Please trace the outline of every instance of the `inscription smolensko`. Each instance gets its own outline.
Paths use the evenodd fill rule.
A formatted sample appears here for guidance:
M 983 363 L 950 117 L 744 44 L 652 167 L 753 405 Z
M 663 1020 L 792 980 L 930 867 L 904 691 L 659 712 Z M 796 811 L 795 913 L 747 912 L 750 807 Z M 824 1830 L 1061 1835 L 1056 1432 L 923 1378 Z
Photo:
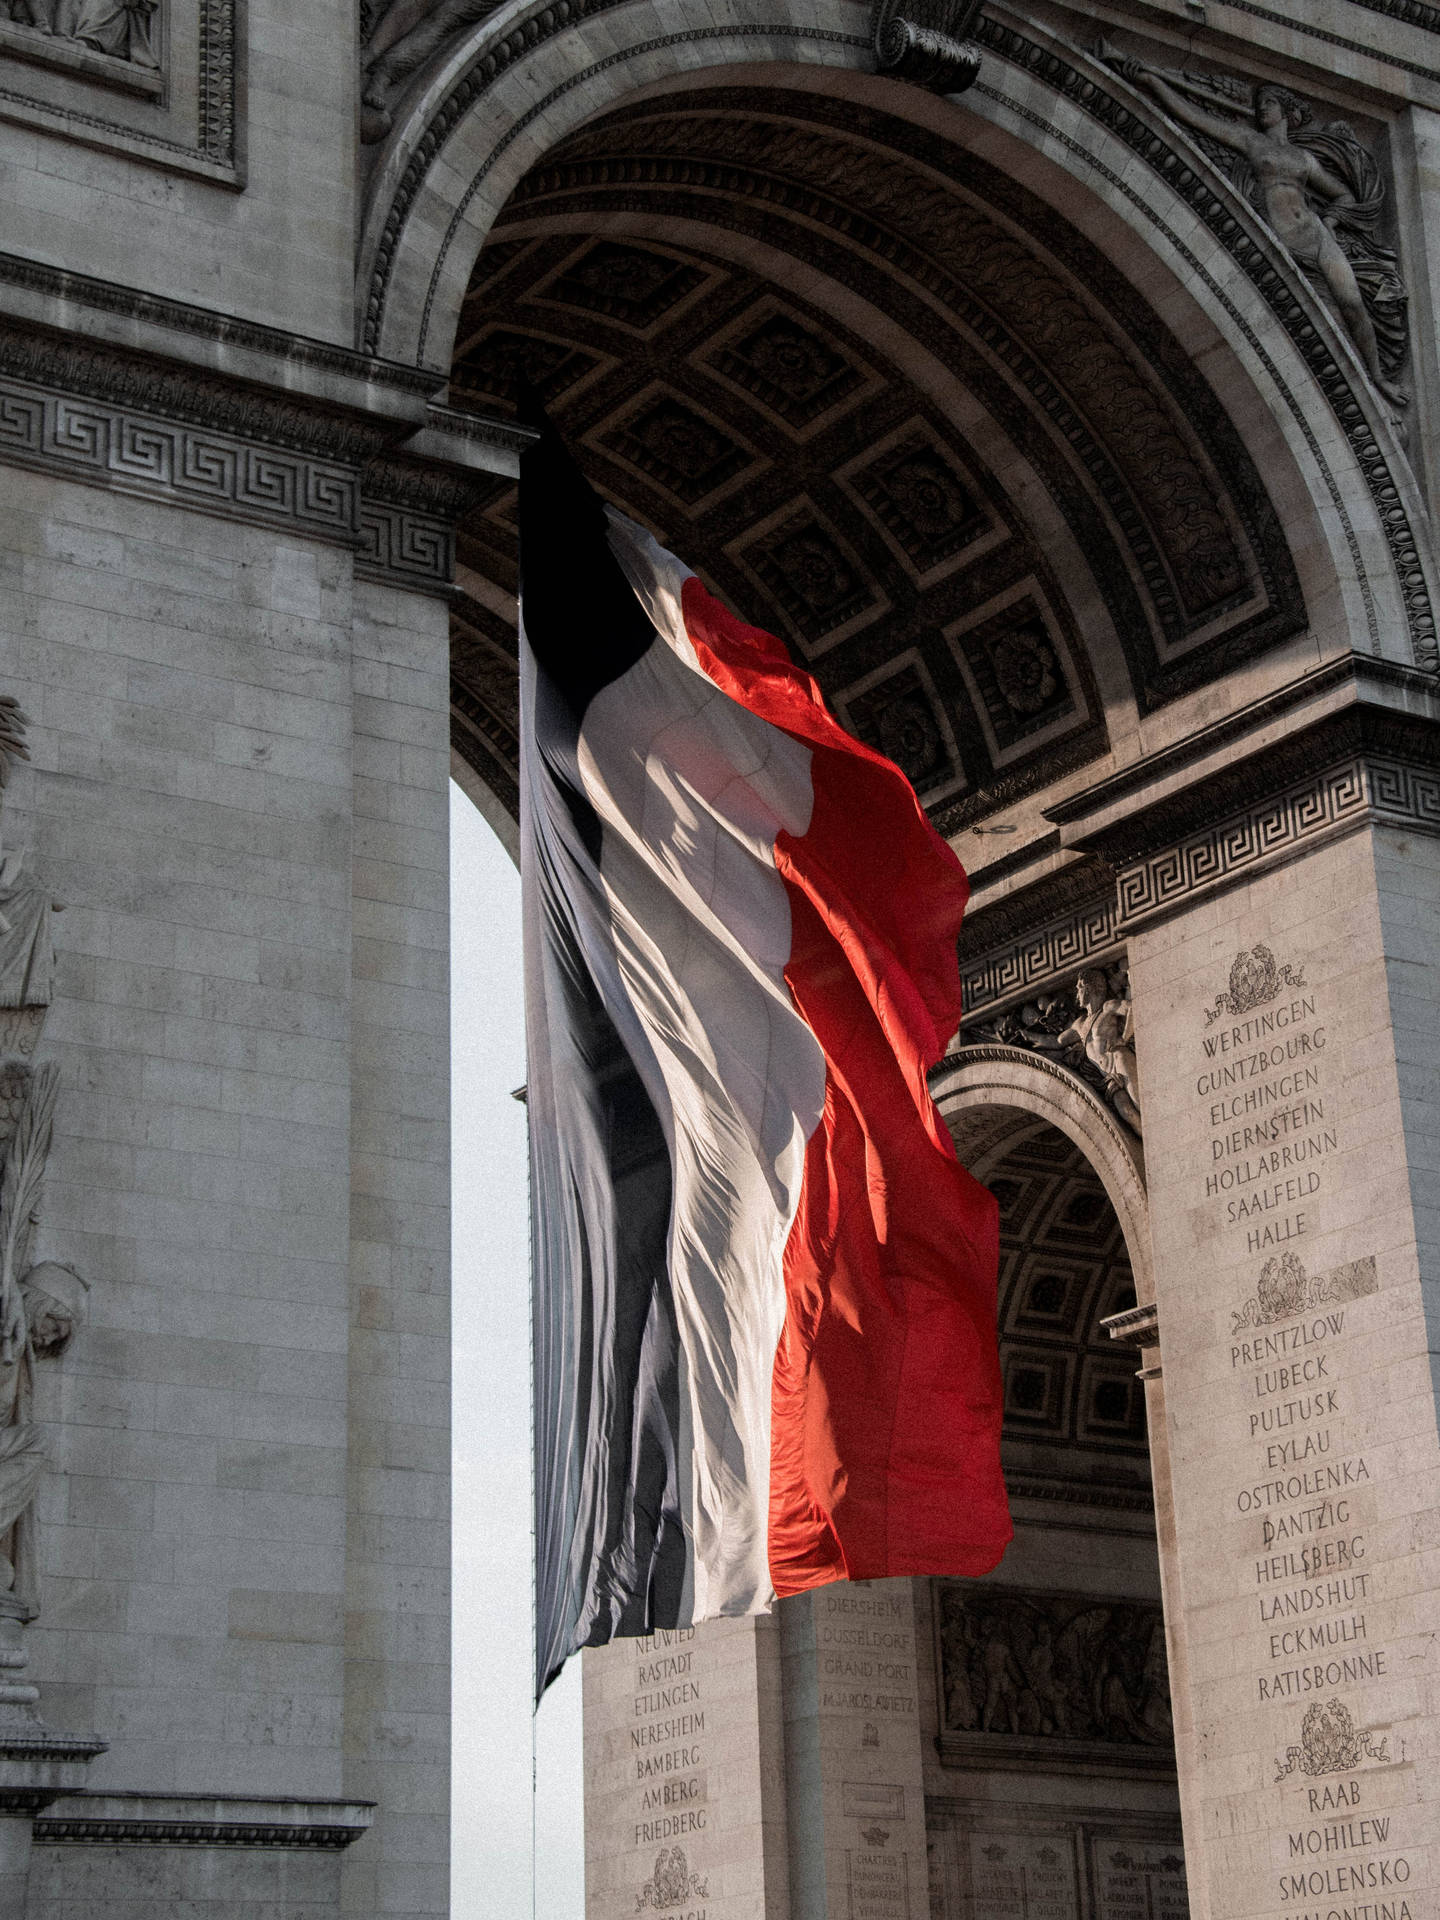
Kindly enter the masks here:
M 1258 944 L 1236 954 L 1225 987 L 1205 1009 L 1196 1091 L 1212 1138 L 1203 1183 L 1226 1265 L 1244 1260 L 1251 1290 L 1229 1313 L 1228 1370 L 1238 1389 L 1232 1456 L 1251 1462 L 1251 1472 L 1228 1498 L 1242 1544 L 1236 1571 L 1255 1637 L 1248 1685 L 1252 1704 L 1286 1714 L 1273 1785 L 1301 1781 L 1303 1824 L 1278 1835 L 1274 1905 L 1283 1910 L 1351 1911 L 1370 1920 L 1415 1920 L 1403 1897 L 1413 1875 L 1386 1808 L 1365 1805 L 1361 1772 L 1395 1764 L 1388 1740 L 1355 1709 L 1354 1696 L 1393 1677 L 1395 1655 L 1375 1634 L 1374 1470 L 1365 1450 L 1367 1410 L 1346 1379 L 1346 1361 L 1361 1304 L 1378 1292 L 1381 1277 L 1373 1254 L 1325 1267 L 1296 1246 L 1329 1230 L 1329 1162 L 1340 1149 L 1343 1115 L 1333 1110 L 1328 1025 L 1321 989 L 1308 983 L 1305 970 Z M 1298 1742 L 1292 1715 L 1303 1702 Z

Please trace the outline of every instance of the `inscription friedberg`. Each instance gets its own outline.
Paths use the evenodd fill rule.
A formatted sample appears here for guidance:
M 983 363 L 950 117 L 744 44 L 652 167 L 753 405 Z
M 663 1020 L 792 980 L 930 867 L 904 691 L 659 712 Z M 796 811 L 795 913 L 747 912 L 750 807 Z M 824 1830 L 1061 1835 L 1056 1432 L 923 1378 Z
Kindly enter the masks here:
M 639 1905 L 670 1910 L 706 1896 L 703 1884 L 689 1869 L 683 1848 L 672 1843 L 707 1831 L 708 1817 L 703 1742 L 706 1730 L 701 1678 L 694 1672 L 694 1628 L 655 1632 L 636 1641 L 636 1682 L 629 1733 L 629 1757 L 640 1799 L 632 1831 L 634 1847 L 659 1847 L 654 1872 L 638 1896 Z M 674 1897 L 683 1880 L 686 1892 Z

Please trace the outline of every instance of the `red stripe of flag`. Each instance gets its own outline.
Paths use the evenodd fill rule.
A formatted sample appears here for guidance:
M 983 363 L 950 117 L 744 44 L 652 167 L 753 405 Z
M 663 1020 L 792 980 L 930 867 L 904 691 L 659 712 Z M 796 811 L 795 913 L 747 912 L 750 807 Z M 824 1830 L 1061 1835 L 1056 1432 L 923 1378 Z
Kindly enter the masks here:
M 833 1580 L 905 1574 L 981 1574 L 997 1564 L 1012 1533 L 1000 1464 L 1001 1395 L 995 1321 L 999 1215 L 994 1198 L 957 1163 L 952 1140 L 929 1095 L 926 1075 L 960 1022 L 961 996 L 956 941 L 969 889 L 961 863 L 933 829 L 900 769 L 844 732 L 826 709 L 819 688 L 773 637 L 736 619 L 692 576 L 684 585 L 684 623 L 703 669 L 733 699 L 812 748 L 814 809 L 808 832 L 776 840 L 776 862 L 791 899 L 793 948 L 784 974 L 797 1008 L 819 1040 L 827 1061 L 825 1111 L 808 1144 L 800 1206 L 785 1249 L 787 1317 L 774 1368 L 769 1554 L 775 1588 L 783 1596 Z

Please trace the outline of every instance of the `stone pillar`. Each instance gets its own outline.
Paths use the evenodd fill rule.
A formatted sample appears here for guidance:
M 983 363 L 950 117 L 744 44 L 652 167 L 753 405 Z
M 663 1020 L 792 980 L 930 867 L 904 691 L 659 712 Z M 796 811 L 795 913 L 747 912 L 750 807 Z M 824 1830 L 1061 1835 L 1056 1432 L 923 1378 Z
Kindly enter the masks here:
M 1440 1868 L 1437 1499 L 1440 1476 L 1433 1369 L 1436 1254 L 1433 1225 L 1437 984 L 1434 956 L 1440 865 L 1435 839 L 1368 825 L 1140 932 L 1130 947 L 1146 1108 L 1152 1226 L 1192 1735 L 1181 1743 L 1193 1912 L 1210 1920 L 1304 1913 L 1415 1916 L 1432 1911 Z
M 586 1920 L 632 1920 L 638 1910 L 661 1909 L 669 1920 L 788 1920 L 785 1777 L 781 1712 L 780 1633 L 773 1617 L 717 1621 L 586 1651 L 583 1657 L 585 1753 Z
M 0 1920 L 26 1920 L 33 1828 L 36 1814 L 62 1795 L 82 1788 L 89 1762 L 107 1749 L 107 1742 L 53 1731 L 42 1722 L 37 1709 L 39 1690 L 22 1678 L 29 1661 L 22 1622 L 13 1612 L 0 1613 Z
M 908 1579 L 831 1585 L 780 1604 L 784 1658 L 788 1803 L 790 1811 L 792 1920 L 928 1920 L 930 1909 L 915 1639 L 915 1609 Z

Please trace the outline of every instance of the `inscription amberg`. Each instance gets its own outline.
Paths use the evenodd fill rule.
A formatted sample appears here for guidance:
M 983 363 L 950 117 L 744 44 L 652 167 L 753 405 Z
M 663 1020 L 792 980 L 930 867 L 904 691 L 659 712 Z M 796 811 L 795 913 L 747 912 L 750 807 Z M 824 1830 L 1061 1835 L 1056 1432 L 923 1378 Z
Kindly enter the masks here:
M 630 1742 L 635 1782 L 641 1789 L 639 1816 L 634 1823 L 634 1845 L 651 1847 L 708 1829 L 707 1786 L 701 1737 L 706 1731 L 701 1679 L 694 1672 L 694 1628 L 657 1632 L 637 1640 L 636 1691 L 633 1698 Z M 655 1872 L 640 1898 L 640 1905 L 669 1906 L 678 1902 L 661 1896 L 668 1885 L 671 1894 L 683 1879 L 684 1849 L 661 1846 Z

